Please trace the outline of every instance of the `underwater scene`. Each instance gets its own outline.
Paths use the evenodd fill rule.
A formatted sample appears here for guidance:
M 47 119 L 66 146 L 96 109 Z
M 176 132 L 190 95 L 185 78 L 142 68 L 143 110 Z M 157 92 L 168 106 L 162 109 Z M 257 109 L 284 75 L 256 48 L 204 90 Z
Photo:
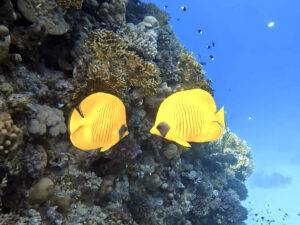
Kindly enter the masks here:
M 296 0 L 251 0 L 76 0 L 0 0 L 0 225 L 300 225 L 300 153 L 299 149 L 300 103 L 300 50 L 299 39 L 300 3 Z

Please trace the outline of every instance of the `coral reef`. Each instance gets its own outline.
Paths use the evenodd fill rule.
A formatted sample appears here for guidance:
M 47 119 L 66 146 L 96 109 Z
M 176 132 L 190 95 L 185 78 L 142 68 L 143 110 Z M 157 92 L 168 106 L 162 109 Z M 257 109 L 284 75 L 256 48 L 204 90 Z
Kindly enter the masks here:
M 65 8 L 74 8 L 78 10 L 82 8 L 83 0 L 57 0 L 57 3 Z
M 126 7 L 128 3 L 128 0 L 112 0 L 108 1 L 106 0 L 100 5 L 98 13 L 99 17 L 104 21 L 109 23 L 113 23 L 119 25 L 123 24 L 125 21 Z
M 8 56 L 9 49 L 11 41 L 10 34 L 9 36 L 9 31 L 7 27 L 3 25 L 1 25 L 0 28 L 0 35 L 1 39 L 0 46 L 0 61 L 1 61 L 5 60 Z
M 247 189 L 244 183 L 253 170 L 250 148 L 227 128 L 220 139 L 209 143 L 196 143 L 188 150 L 169 141 L 150 134 L 159 104 L 172 93 L 181 89 L 202 88 L 213 93 L 210 81 L 205 78 L 201 65 L 179 43 L 168 23 L 169 16 L 154 5 L 135 0 L 122 1 L 68 0 L 35 1 L 23 0 L 15 1 L 5 0 L 0 3 L 0 50 L 0 133 L 0 224 L 63 224 L 152 225 L 182 224 L 187 225 L 232 225 L 243 224 L 248 212 L 240 203 L 247 198 Z M 126 107 L 129 134 L 107 152 L 92 151 L 78 151 L 68 139 L 66 119 L 81 100 L 90 94 L 99 91 L 107 92 L 122 98 Z
M 11 24 L 15 21 L 17 20 L 17 15 L 14 9 L 11 1 L 9 0 L 2 0 L 0 4 L 0 19 L 5 26 L 9 26 Z
M 183 52 L 179 57 L 176 67 L 176 70 L 180 72 L 182 83 L 179 84 L 177 88 L 185 90 L 190 89 L 196 88 L 200 88 L 205 90 L 209 92 L 213 95 L 213 90 L 210 84 L 211 80 L 207 79 L 204 79 L 204 72 L 203 72 L 201 64 L 197 62 L 193 55 L 191 53 Z
M 48 33 L 52 35 L 61 35 L 65 33 L 69 30 L 69 26 L 64 19 L 62 11 L 60 9 L 55 1 L 48 1 L 44 0 L 38 1 L 23 0 L 19 0 L 17 4 L 18 8 L 21 12 L 24 17 L 30 22 L 40 24 L 38 23 L 43 24 L 43 25 Z
M 136 25 L 132 24 L 133 23 L 128 23 L 119 30 L 118 33 L 128 44 L 130 49 L 132 49 L 140 55 L 147 60 L 153 60 L 155 57 L 157 53 L 157 40 L 158 36 L 157 31 L 159 27 L 158 21 L 157 21 L 155 17 L 151 16 L 146 16 L 143 21 Z

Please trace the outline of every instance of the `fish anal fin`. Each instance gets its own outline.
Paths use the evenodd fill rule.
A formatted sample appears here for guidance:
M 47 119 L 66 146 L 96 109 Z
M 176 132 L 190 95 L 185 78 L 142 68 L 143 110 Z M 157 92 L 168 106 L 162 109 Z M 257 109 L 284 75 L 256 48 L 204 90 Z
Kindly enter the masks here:
M 100 150 L 100 152 L 103 152 L 108 150 L 113 146 L 108 146 L 110 147 L 102 147 Z
M 182 146 L 190 148 L 191 146 L 188 142 L 180 140 L 173 140 L 180 145 L 182 145 Z

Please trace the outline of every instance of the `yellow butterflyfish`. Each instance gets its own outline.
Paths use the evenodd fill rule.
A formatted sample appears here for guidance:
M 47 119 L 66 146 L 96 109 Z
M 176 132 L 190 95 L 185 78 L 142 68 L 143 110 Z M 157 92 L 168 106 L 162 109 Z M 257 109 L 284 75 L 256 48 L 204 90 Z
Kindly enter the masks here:
M 82 150 L 91 150 L 101 148 L 101 151 L 106 151 L 116 144 L 128 134 L 128 130 L 126 120 L 126 110 L 124 104 L 120 99 L 113 95 L 101 92 L 98 92 L 86 97 L 79 105 L 78 109 L 74 109 L 71 114 L 69 121 L 70 140 L 74 146 Z
M 210 93 L 201 89 L 192 89 L 174 93 L 167 97 L 161 104 L 157 114 L 155 123 L 150 132 L 151 133 L 165 138 L 186 147 L 192 147 L 188 142 L 209 142 L 218 139 L 223 133 L 222 127 L 225 127 L 224 106 L 218 111 L 214 100 Z

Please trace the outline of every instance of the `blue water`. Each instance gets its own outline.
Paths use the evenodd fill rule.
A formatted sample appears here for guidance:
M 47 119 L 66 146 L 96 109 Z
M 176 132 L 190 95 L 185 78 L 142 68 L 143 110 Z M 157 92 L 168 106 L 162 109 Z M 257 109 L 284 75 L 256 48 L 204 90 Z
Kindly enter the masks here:
M 184 1 L 164 0 L 152 0 L 161 9 L 167 4 L 165 11 L 171 14 L 170 24 L 179 40 L 190 51 L 194 53 L 199 62 L 205 61 L 207 64 L 204 68 L 207 77 L 213 80 L 213 86 L 215 90 L 215 99 L 218 107 L 225 106 L 227 126 L 242 139 L 246 140 L 252 150 L 255 166 L 255 173 L 246 181 L 250 196 L 244 203 L 250 211 L 249 218 L 246 224 L 269 224 L 264 221 L 256 222 L 256 215 L 275 220 L 274 224 L 296 225 L 300 224 L 299 190 L 300 184 L 300 149 L 299 144 L 300 134 L 299 130 L 300 124 L 300 46 L 299 42 L 300 34 L 300 1 L 294 0 L 268 0 L 264 1 L 256 0 L 229 0 L 225 1 L 217 0 L 188 0 Z M 206 48 L 213 40 L 216 47 Z M 276 24 L 272 27 L 268 27 L 268 23 L 272 21 Z M 210 55 L 214 55 L 215 61 L 210 60 Z M 203 30 L 202 35 L 198 33 L 198 28 Z M 186 7 L 186 11 L 181 10 L 182 6 Z M 197 53 L 201 55 L 201 58 L 197 57 Z

